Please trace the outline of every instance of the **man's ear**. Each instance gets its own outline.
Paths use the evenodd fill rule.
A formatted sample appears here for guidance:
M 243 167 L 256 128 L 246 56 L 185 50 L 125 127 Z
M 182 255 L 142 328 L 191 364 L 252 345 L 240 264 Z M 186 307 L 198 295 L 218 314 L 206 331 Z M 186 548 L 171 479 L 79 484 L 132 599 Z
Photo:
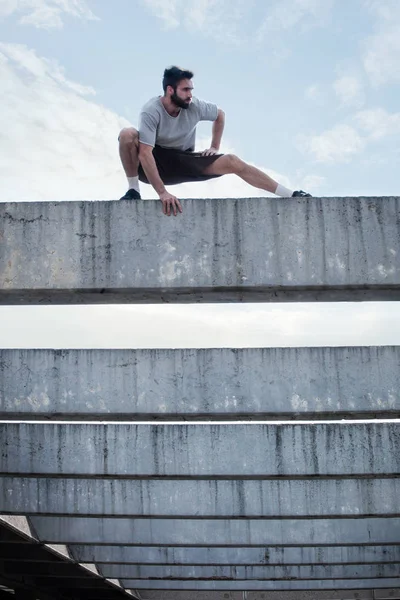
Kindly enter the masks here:
M 174 88 L 172 86 L 168 85 L 167 88 L 167 94 L 169 95 L 173 95 L 174 93 Z

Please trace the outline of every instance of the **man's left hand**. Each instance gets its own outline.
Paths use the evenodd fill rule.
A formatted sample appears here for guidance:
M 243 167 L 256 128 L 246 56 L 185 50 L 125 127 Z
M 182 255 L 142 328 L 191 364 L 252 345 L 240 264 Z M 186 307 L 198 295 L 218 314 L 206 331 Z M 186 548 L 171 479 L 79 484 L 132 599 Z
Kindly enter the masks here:
M 218 150 L 214 147 L 210 147 L 210 148 L 202 152 L 202 155 L 207 156 L 214 155 L 218 153 Z

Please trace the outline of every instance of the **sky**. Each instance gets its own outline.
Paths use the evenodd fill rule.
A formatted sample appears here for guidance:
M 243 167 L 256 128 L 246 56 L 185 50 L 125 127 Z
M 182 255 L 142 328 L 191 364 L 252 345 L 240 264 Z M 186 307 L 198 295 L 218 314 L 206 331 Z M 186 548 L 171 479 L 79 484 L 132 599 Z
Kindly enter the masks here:
M 292 189 L 304 189 L 316 196 L 387 196 L 398 194 L 400 114 L 400 0 L 112 0 L 0 0 L 0 201 L 116 200 L 127 191 L 126 179 L 119 163 L 117 137 L 122 126 L 137 126 L 140 109 L 147 100 L 162 93 L 161 81 L 164 68 L 174 64 L 194 71 L 195 96 L 216 103 L 227 115 L 221 151 L 233 152 Z M 172 306 L 0 307 L 0 347 L 162 347 L 398 344 L 400 339 L 400 313 L 397 303 L 285 304 Z M 268 196 L 232 175 L 207 182 L 170 187 L 179 198 Z M 208 147 L 211 137 L 211 123 L 199 124 L 197 150 Z M 143 198 L 157 197 L 152 187 L 141 184 Z

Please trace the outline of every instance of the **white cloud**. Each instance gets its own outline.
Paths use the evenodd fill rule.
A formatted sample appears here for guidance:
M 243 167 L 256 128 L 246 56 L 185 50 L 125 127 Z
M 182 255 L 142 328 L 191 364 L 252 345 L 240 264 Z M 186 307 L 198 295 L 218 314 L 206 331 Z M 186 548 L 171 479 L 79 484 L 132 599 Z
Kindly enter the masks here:
M 333 84 L 334 90 L 342 105 L 343 106 L 360 108 L 365 102 L 363 86 L 360 80 L 356 77 L 348 75 L 344 75 L 336 79 Z
M 0 51 L 2 51 L 5 63 L 21 69 L 21 76 L 23 72 L 26 78 L 32 78 L 39 82 L 48 83 L 52 80 L 60 84 L 60 88 L 67 88 L 80 95 L 94 95 L 95 91 L 93 88 L 76 83 L 69 80 L 65 77 L 64 69 L 55 61 L 40 57 L 33 51 L 28 50 L 25 46 L 18 44 L 4 44 L 0 43 Z
M 282 60 L 287 57 L 288 52 L 279 39 L 279 34 L 295 27 L 299 26 L 303 32 L 316 27 L 325 25 L 328 21 L 334 4 L 334 0 L 277 0 L 268 3 L 266 12 L 258 30 L 254 31 L 254 25 L 251 19 L 254 0 L 199 0 L 195 1 L 179 0 L 142 0 L 143 4 L 160 20 L 167 29 L 183 27 L 192 33 L 197 31 L 205 36 L 212 37 L 223 43 L 237 43 L 246 41 L 247 44 L 266 42 L 270 47 L 269 60 L 274 59 Z
M 114 198 L 124 191 L 124 176 L 119 163 L 117 140 L 119 130 L 128 123 L 113 112 L 85 98 L 82 94 L 93 94 L 94 90 L 66 79 L 63 71 L 55 62 L 44 59 L 24 46 L 13 44 L 0 44 L 0 94 L 1 100 L 0 121 L 0 151 L 2 158 L 0 169 L 0 178 L 2 182 L 2 201 L 30 200 L 95 199 Z
M 327 178 L 317 175 L 311 175 L 313 174 L 305 176 L 302 180 L 300 187 L 310 193 L 315 195 L 320 191 L 324 184 Z
M 157 17 L 162 21 L 164 25 L 167 29 L 171 28 L 175 28 L 179 26 L 180 22 L 180 11 L 182 3 L 181 0 L 170 0 L 167 2 L 164 0 L 142 0 L 145 6 Z
M 315 28 L 324 27 L 329 22 L 334 0 L 272 0 L 265 4 L 265 15 L 260 20 L 260 24 L 250 36 L 250 42 L 262 46 L 266 57 L 265 61 L 270 66 L 277 67 L 290 56 L 293 50 L 292 42 L 299 36 L 309 32 Z
M 375 17 L 384 21 L 388 22 L 393 20 L 393 18 L 400 18 L 400 8 L 398 0 L 364 0 L 364 5 L 369 12 Z
M 329 164 L 342 163 L 350 162 L 354 155 L 359 154 L 364 148 L 365 142 L 354 128 L 344 124 L 340 124 L 322 133 L 322 134 L 309 137 L 305 136 L 298 136 L 298 143 L 299 149 L 305 153 L 309 151 L 317 162 Z
M 346 124 L 339 124 L 329 130 L 313 136 L 300 135 L 297 139 L 298 148 L 305 153 L 310 152 L 316 161 L 324 164 L 347 163 L 356 155 L 360 153 L 370 144 L 393 135 L 400 135 L 400 113 L 390 113 L 382 108 L 376 108 L 359 111 L 353 115 L 353 122 L 358 130 Z M 385 162 L 383 157 L 374 157 L 374 164 Z
M 7 17 L 15 13 L 19 16 L 19 23 L 23 25 L 30 25 L 38 28 L 49 29 L 59 29 L 63 27 L 63 17 L 67 16 L 85 20 L 95 20 L 97 18 L 89 8 L 85 0 L 0 0 L 0 18 Z
M 378 86 L 389 83 L 400 81 L 400 71 L 398 67 L 400 60 L 400 48 L 399 25 L 394 28 L 389 26 L 385 31 L 372 36 L 366 43 L 367 48 L 364 54 L 363 61 L 365 70 L 369 77 L 373 85 Z
M 334 4 L 334 0 L 303 0 L 280 0 L 269 7 L 265 17 L 256 35 L 259 40 L 263 39 L 267 35 L 281 33 L 295 28 L 299 28 L 301 32 L 307 31 L 315 27 L 325 26 L 330 18 L 332 10 Z
M 309 100 L 313 101 L 317 103 L 321 103 L 324 99 L 324 93 L 322 85 L 320 84 L 315 83 L 307 87 L 304 93 L 305 98 Z
M 0 3 L 0 19 L 3 18 L 10 16 L 16 9 L 18 0 L 1 0 Z
M 354 118 L 359 127 L 364 130 L 371 140 L 378 140 L 391 135 L 395 135 L 400 133 L 400 113 L 395 113 L 391 114 L 381 108 L 359 111 Z
M 192 33 L 198 32 L 207 37 L 217 38 L 222 43 L 238 43 L 243 34 L 239 32 L 245 15 L 249 10 L 249 0 L 197 0 L 196 2 L 183 0 L 142 0 L 142 2 L 152 14 L 161 20 L 166 29 L 183 27 Z
M 364 4 L 374 18 L 376 23 L 376 32 L 364 41 L 362 59 L 365 70 L 372 84 L 377 87 L 382 85 L 400 81 L 400 71 L 398 67 L 400 60 L 400 39 L 399 35 L 400 21 L 400 2 L 396 0 L 367 0 Z

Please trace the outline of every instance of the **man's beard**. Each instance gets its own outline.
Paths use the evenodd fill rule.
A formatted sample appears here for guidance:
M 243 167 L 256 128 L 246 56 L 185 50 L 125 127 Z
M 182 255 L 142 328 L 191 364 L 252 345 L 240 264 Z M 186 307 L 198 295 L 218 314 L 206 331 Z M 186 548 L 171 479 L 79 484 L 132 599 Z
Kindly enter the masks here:
M 181 99 L 176 93 L 175 91 L 171 96 L 171 100 L 177 107 L 181 108 L 186 109 L 189 107 L 190 103 Z

